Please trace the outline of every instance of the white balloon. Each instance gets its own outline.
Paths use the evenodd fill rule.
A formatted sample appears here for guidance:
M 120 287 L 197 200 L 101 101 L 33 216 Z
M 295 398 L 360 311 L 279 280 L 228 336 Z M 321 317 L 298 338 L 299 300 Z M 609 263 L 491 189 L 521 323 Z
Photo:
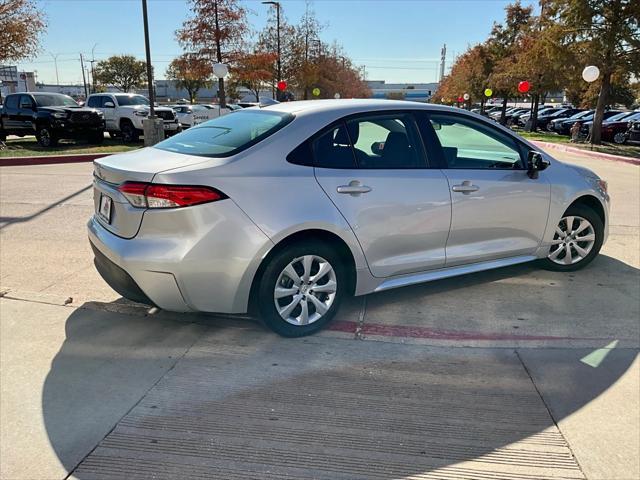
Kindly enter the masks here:
M 214 75 L 218 78 L 222 78 L 226 76 L 228 73 L 228 66 L 222 63 L 215 63 L 213 66 L 213 71 Z
M 340 99 L 340 95 L 339 93 L 335 93 L 334 96 L 335 99 Z
M 597 66 L 592 65 L 590 66 L 585 67 L 582 73 L 582 77 L 584 80 L 588 82 L 592 82 L 598 79 L 600 72 Z
M 470 96 L 468 93 L 465 93 L 463 96 L 464 100 L 469 100 Z

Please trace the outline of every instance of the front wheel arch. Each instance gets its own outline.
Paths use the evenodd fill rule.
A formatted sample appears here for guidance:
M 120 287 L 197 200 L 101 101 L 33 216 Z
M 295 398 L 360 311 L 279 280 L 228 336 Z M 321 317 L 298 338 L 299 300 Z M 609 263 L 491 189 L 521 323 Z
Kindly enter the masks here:
M 316 229 L 310 229 L 296 232 L 284 238 L 272 247 L 262 260 L 253 278 L 250 291 L 248 309 L 249 313 L 254 314 L 258 313 L 258 290 L 260 281 L 267 266 L 273 257 L 278 253 L 289 246 L 302 242 L 311 240 L 320 241 L 328 244 L 336 249 L 343 261 L 348 277 L 348 288 L 347 292 L 350 296 L 354 294 L 357 280 L 355 259 L 347 243 L 337 235 L 326 230 Z
M 599 217 L 602 222 L 602 225 L 606 227 L 606 216 L 604 207 L 601 202 L 598 198 L 592 195 L 583 195 L 572 202 L 565 210 L 565 212 L 575 206 L 585 206 L 592 209 Z

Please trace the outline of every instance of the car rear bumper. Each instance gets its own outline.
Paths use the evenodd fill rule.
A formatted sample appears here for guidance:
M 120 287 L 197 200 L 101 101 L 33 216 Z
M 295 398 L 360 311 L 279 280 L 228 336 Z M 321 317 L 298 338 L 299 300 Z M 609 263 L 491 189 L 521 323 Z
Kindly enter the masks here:
M 88 222 L 89 239 L 96 252 L 96 267 L 107 283 L 124 297 L 137 301 L 147 298 L 148 302 L 166 310 L 179 312 L 194 311 L 229 313 L 243 313 L 247 311 L 252 281 L 262 259 L 273 245 L 268 238 L 230 199 L 218 202 L 180 209 L 146 210 L 137 236 L 130 239 L 122 238 L 110 232 L 93 217 Z

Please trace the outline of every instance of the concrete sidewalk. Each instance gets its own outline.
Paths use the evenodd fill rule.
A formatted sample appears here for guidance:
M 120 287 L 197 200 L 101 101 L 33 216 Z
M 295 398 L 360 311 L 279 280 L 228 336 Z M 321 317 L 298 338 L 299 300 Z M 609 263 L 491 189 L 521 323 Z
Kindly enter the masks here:
M 0 303 L 2 367 L 2 479 L 62 479 L 70 471 L 74 478 L 196 478 L 216 476 L 220 478 L 507 478 L 511 479 L 580 478 L 625 479 L 638 469 L 638 350 L 615 349 L 605 352 L 576 349 L 443 348 L 317 336 L 300 340 L 282 339 L 253 324 L 220 320 L 204 325 L 166 318 L 2 299 Z

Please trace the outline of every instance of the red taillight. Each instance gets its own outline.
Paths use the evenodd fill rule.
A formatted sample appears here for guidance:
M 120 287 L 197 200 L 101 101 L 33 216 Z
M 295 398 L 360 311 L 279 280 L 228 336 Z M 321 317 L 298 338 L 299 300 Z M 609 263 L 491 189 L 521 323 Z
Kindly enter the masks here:
M 119 190 L 129 201 L 134 207 L 149 208 L 173 208 L 189 206 L 216 201 L 227 198 L 224 194 L 210 187 L 202 186 L 189 186 L 177 185 L 155 184 L 136 182 L 127 182 L 119 186 Z

